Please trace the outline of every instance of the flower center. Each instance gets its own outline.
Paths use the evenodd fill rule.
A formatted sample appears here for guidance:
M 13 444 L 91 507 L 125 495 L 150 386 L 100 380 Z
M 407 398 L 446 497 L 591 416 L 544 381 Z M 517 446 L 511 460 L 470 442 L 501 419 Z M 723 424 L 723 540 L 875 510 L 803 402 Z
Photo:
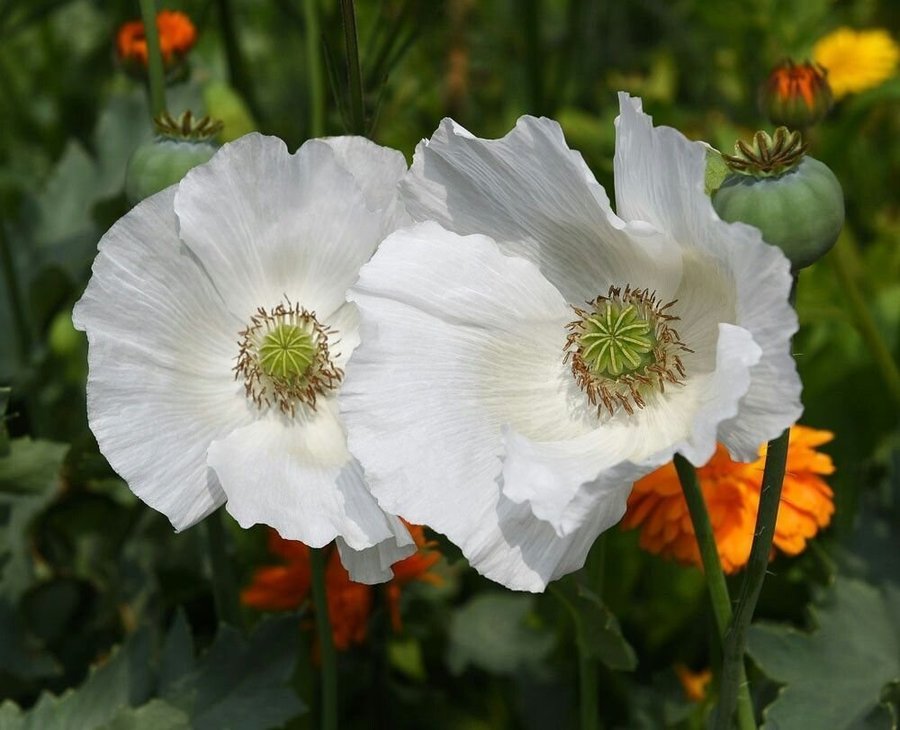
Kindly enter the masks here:
M 573 308 L 579 318 L 568 325 L 569 334 L 565 346 L 565 362 L 571 362 L 573 375 L 591 403 L 601 412 L 605 409 L 612 416 L 621 406 L 630 414 L 646 405 L 645 396 L 654 389 L 664 393 L 666 383 L 682 385 L 685 369 L 678 352 L 693 352 L 686 347 L 671 324 L 680 318 L 668 312 L 676 301 L 662 304 L 655 293 L 627 286 L 623 289 L 611 286 L 607 294 L 587 303 L 590 309 Z
M 298 402 L 315 409 L 317 398 L 335 389 L 343 379 L 343 371 L 333 365 L 329 350 L 328 337 L 337 333 L 320 325 L 313 313 L 288 302 L 270 310 L 260 307 L 252 317 L 247 328 L 239 333 L 239 352 L 234 370 L 236 379 L 243 378 L 246 394 L 261 410 L 275 404 L 282 412 L 294 416 Z

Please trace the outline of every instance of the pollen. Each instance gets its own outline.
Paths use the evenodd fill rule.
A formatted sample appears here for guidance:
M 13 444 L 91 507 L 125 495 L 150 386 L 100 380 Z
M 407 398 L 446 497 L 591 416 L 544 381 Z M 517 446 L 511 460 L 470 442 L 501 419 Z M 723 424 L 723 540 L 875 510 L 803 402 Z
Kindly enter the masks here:
M 607 294 L 587 303 L 588 309 L 572 307 L 578 319 L 566 325 L 569 332 L 566 342 L 564 361 L 571 364 L 572 373 L 590 403 L 598 408 L 598 413 L 608 412 L 611 416 L 621 409 L 630 414 L 646 405 L 646 395 L 652 391 L 664 392 L 666 384 L 681 385 L 686 372 L 679 353 L 692 352 L 680 339 L 672 324 L 679 318 L 670 312 L 676 301 L 663 304 L 650 290 L 611 286 Z
M 318 399 L 337 388 L 343 377 L 343 370 L 334 366 L 329 348 L 329 338 L 336 336 L 336 332 L 321 325 L 313 313 L 288 301 L 269 310 L 259 307 L 247 327 L 239 333 L 237 364 L 234 368 L 236 379 L 243 379 L 246 396 L 262 410 L 274 406 L 287 415 L 294 416 L 298 405 L 304 405 L 315 411 Z

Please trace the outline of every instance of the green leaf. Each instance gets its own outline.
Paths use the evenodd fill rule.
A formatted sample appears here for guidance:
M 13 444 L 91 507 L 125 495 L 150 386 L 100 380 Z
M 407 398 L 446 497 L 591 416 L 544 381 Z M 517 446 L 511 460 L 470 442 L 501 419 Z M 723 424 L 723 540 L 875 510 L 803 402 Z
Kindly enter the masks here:
M 305 707 L 289 684 L 296 663 L 299 625 L 295 614 L 263 621 L 248 639 L 232 628 L 222 625 L 214 643 L 192 670 L 162 690 L 162 698 L 189 713 L 193 730 L 220 730 L 224 728 L 239 728 L 243 730 L 264 730 L 281 726 L 304 711 Z M 177 619 L 169 638 L 174 632 L 183 634 Z M 170 647 L 167 653 L 171 664 L 174 650 Z
M 61 673 L 62 669 L 52 655 L 41 646 L 40 642 L 27 632 L 20 616 L 11 603 L 0 596 L 0 671 L 7 672 L 18 678 L 26 680 L 53 676 Z M 4 727 L 2 721 L 3 715 L 0 711 L 0 730 Z
M 521 669 L 538 667 L 554 646 L 554 637 L 537 625 L 533 613 L 534 597 L 527 595 L 490 593 L 476 596 L 458 610 L 452 618 L 449 634 L 450 643 L 447 660 L 451 671 L 459 674 L 470 664 L 493 673 L 513 673 Z
M 751 627 L 748 639 L 748 652 L 768 677 L 786 685 L 765 712 L 766 728 L 820 727 L 838 730 L 862 728 L 887 730 L 892 727 L 891 711 L 881 703 L 882 693 L 887 685 L 900 679 L 900 638 L 898 632 L 896 607 L 899 601 L 896 590 L 887 595 L 867 583 L 840 577 L 811 611 L 816 630 L 809 635 L 781 625 L 759 624 Z
M 0 459 L 0 597 L 17 598 L 24 592 L 32 580 L 32 563 L 27 544 L 27 532 L 31 522 L 56 493 L 58 486 L 58 476 L 68 445 L 45 441 L 32 441 L 29 437 L 11 440 L 9 453 Z
M 731 172 L 720 153 L 712 147 L 708 147 L 706 155 L 706 165 L 704 181 L 704 189 L 706 194 L 711 196 L 722 184 L 725 179 Z
M 98 730 L 114 720 L 121 709 L 131 706 L 143 704 L 149 697 L 153 679 L 151 671 L 151 636 L 149 631 L 142 630 L 131 636 L 125 644 L 115 650 L 107 662 L 92 670 L 87 680 L 76 690 L 69 690 L 61 696 L 42 694 L 35 706 L 25 714 L 21 730 Z
M 183 711 L 159 699 L 155 699 L 138 708 L 123 707 L 108 724 L 102 726 L 102 730 L 191 730 L 189 718 Z
M 623 636 L 617 619 L 598 596 L 575 579 L 558 580 L 552 591 L 563 600 L 576 625 L 576 640 L 586 653 L 612 669 L 628 671 L 634 670 L 637 665 L 637 656 L 634 650 Z

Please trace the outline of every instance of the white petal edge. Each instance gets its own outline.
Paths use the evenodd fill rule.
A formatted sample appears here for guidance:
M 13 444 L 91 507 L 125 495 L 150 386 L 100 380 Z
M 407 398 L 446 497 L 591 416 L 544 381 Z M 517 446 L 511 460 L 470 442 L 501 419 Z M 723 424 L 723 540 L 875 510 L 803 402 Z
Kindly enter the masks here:
M 351 549 L 342 537 L 337 537 L 336 542 L 342 563 L 353 581 L 371 585 L 388 581 L 394 576 L 391 566 L 415 553 L 417 548 L 410 533 L 400 520 L 392 516 L 388 516 L 389 523 L 394 533 L 392 537 L 382 541 L 373 547 L 360 550 Z
M 734 323 L 749 331 L 763 353 L 751 373 L 751 382 L 738 413 L 721 424 L 718 435 L 733 457 L 746 462 L 756 459 L 760 444 L 773 438 L 798 420 L 802 412 L 800 397 L 802 387 L 788 344 L 798 328 L 797 316 L 788 299 L 792 283 L 789 262 L 780 250 L 764 242 L 758 229 L 741 223 L 728 224 L 719 218 L 703 188 L 707 149 L 702 143 L 688 141 L 681 133 L 668 127 L 653 127 L 652 118 L 642 112 L 640 100 L 620 93 L 620 115 L 617 121 L 615 168 L 617 213 L 627 221 L 644 221 L 671 234 L 681 247 L 696 249 L 716 261 L 725 274 L 733 278 L 736 294 Z
M 101 240 L 91 279 L 73 314 L 74 325 L 87 333 L 89 343 L 88 420 L 104 456 L 139 498 L 167 516 L 177 530 L 185 529 L 215 510 L 224 500 L 224 492 L 205 462 L 209 443 L 250 419 L 247 401 L 231 370 L 236 352 L 238 324 L 229 316 L 203 270 L 176 237 L 177 225 L 173 210 L 174 186 L 143 201 L 115 224 Z
M 208 464 L 215 472 L 228 499 L 226 507 L 239 524 L 245 528 L 260 523 L 274 527 L 284 539 L 301 541 L 311 547 L 320 548 L 339 536 L 354 550 L 364 550 L 396 536 L 390 517 L 380 509 L 366 487 L 361 466 L 348 454 L 343 427 L 338 418 L 334 401 L 320 401 L 317 412 L 301 418 L 300 413 L 292 419 L 272 413 L 213 442 L 208 450 Z
M 258 307 L 272 308 L 287 298 L 316 313 L 323 322 L 345 302 L 344 294 L 357 275 L 360 266 L 369 258 L 386 231 L 384 213 L 370 210 L 364 195 L 352 174 L 340 164 L 331 146 L 312 139 L 291 156 L 281 140 L 253 133 L 225 146 L 207 163 L 191 170 L 179 185 L 175 200 L 181 239 L 199 258 L 229 309 L 245 323 Z
M 523 116 L 506 136 L 497 140 L 478 139 L 451 120 L 444 119 L 432 137 L 417 147 L 413 163 L 401 189 L 409 212 L 416 221 L 433 220 L 458 234 L 483 234 L 492 237 L 506 254 L 522 257 L 538 265 L 545 277 L 572 303 L 581 303 L 607 291 L 609 285 L 643 287 L 663 292 L 670 291 L 672 280 L 677 282 L 679 257 L 666 238 L 647 225 L 629 225 L 612 212 L 606 193 L 587 168 L 580 154 L 567 146 L 560 126 L 550 119 Z

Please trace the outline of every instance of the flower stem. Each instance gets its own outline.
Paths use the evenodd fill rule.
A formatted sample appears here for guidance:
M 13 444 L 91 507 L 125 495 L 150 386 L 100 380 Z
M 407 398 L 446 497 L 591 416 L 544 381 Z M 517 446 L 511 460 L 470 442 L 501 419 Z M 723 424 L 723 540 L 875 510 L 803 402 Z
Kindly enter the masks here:
M 262 120 L 261 110 L 257 102 L 254 85 L 247 75 L 246 70 L 234 21 L 234 13 L 231 0 L 216 0 L 220 27 L 227 62 L 229 82 L 249 107 L 252 117 L 256 120 Z
M 2 266 L 5 286 L 15 329 L 16 340 L 20 364 L 22 371 L 27 370 L 31 359 L 32 345 L 31 329 L 24 304 L 24 300 L 17 278 L 14 260 L 4 224 L 0 220 L 0 266 Z
M 325 577 L 325 563 L 324 548 L 310 548 L 310 559 L 312 575 L 312 591 L 316 617 L 316 624 L 319 642 L 321 659 L 321 730 L 337 730 L 337 685 L 336 656 L 328 610 Z
M 309 137 L 320 137 L 324 135 L 325 117 L 324 95 L 320 44 L 321 46 L 318 0 L 304 0 L 304 13 L 306 29 L 306 40 L 307 70 L 310 93 L 310 120 Z
M 730 629 L 725 638 L 724 645 L 723 673 L 715 728 L 725 730 L 730 727 L 730 720 L 739 686 L 746 681 L 743 677 L 746 633 L 751 621 L 768 567 L 781 495 L 787 457 L 790 430 L 786 429 L 778 438 L 769 442 L 763 476 L 762 486 L 753 542 L 739 598 Z
M 721 565 L 713 531 L 694 467 L 682 456 L 676 453 L 674 463 L 688 507 L 699 549 L 710 597 L 719 638 L 724 646 L 728 629 L 732 621 L 732 607 L 724 574 Z M 755 730 L 756 726 L 743 663 L 738 668 L 739 687 L 738 702 L 738 727 L 742 730 Z
M 580 730 L 598 730 L 598 712 L 597 693 L 598 677 L 596 660 L 588 653 L 586 640 L 583 634 L 583 626 L 576 608 L 563 591 L 551 583 L 550 590 L 560 601 L 572 617 L 574 628 L 577 653 L 579 689 Z
M 223 507 L 208 515 L 204 522 L 206 531 L 208 551 L 212 573 L 212 587 L 219 621 L 235 626 L 240 626 L 240 612 L 237 585 L 223 520 Z
M 151 115 L 154 119 L 166 111 L 165 93 L 164 67 L 160 47 L 159 34 L 156 19 L 156 5 L 155 0 L 139 0 L 148 54 L 148 77 Z
M 881 335 L 874 319 L 860 291 L 856 278 L 852 272 L 854 264 L 853 240 L 845 233 L 840 238 L 829 259 L 834 269 L 856 322 L 858 331 L 869 351 L 887 386 L 890 395 L 898 406 L 900 404 L 900 371 L 890 351 Z
M 350 133 L 365 135 L 364 105 L 360 64 L 354 0 L 340 0 L 344 31 L 350 107 Z

